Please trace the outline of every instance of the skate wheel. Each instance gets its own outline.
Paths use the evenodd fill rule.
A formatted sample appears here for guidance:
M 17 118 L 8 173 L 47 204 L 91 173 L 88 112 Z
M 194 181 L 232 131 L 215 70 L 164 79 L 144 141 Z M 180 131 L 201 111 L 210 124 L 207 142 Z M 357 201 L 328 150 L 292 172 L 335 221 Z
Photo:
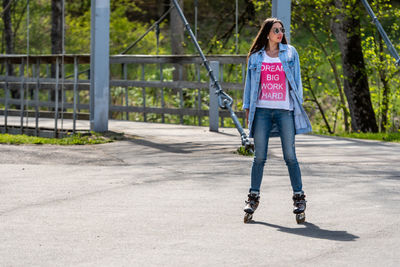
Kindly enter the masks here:
M 248 213 L 246 213 L 244 217 L 244 223 L 249 223 L 252 219 L 253 215 Z
M 301 214 L 296 214 L 296 220 L 298 224 L 301 224 L 305 222 L 305 213 L 299 213 Z

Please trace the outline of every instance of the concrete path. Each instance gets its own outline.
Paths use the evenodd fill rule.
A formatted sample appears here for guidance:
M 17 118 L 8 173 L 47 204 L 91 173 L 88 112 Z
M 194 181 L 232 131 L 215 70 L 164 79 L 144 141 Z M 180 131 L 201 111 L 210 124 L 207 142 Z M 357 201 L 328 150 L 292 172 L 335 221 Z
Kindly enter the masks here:
M 0 145 L 0 266 L 300 266 L 399 266 L 400 228 L 400 144 L 305 135 L 296 138 L 298 157 L 302 171 L 304 188 L 307 195 L 307 224 L 297 225 L 292 211 L 291 190 L 287 170 L 282 157 L 279 138 L 272 139 L 262 187 L 261 203 L 252 224 L 244 224 L 242 210 L 249 186 L 252 158 L 233 154 L 240 141 L 236 129 L 224 129 L 219 133 L 210 133 L 207 128 L 184 126 L 111 121 L 109 129 L 130 135 L 130 139 L 102 145 L 86 146 L 22 146 Z

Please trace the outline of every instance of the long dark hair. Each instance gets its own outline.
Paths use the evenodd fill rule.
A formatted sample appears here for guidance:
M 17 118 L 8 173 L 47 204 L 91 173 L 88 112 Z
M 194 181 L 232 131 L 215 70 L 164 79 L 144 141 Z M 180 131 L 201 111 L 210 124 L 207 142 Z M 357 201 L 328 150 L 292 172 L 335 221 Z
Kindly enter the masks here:
M 263 48 L 263 47 L 268 48 L 269 44 L 268 40 L 268 36 L 271 30 L 274 23 L 280 23 L 284 28 L 282 21 L 276 18 L 267 18 L 263 23 L 256 37 L 255 38 L 247 56 L 247 62 L 250 56 L 250 55 L 258 51 Z M 283 36 L 281 43 L 284 44 L 288 44 L 284 33 Z

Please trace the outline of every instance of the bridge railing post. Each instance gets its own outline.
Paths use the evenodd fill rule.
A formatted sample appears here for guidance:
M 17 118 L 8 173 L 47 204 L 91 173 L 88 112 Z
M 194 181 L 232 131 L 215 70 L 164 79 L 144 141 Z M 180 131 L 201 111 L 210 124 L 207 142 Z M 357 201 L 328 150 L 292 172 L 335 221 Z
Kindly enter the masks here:
M 285 35 L 288 42 L 290 43 L 290 35 L 291 15 L 291 0 L 273 0 L 272 3 L 272 17 L 275 17 L 282 21 L 284 25 L 285 31 L 286 29 Z
M 109 28 L 110 6 L 110 0 L 92 0 L 91 5 L 91 42 L 90 93 L 90 127 L 92 131 L 101 132 L 108 131 L 109 107 L 109 44 Z
M 210 78 L 209 93 L 209 130 L 211 131 L 218 132 L 219 120 L 219 112 L 218 97 L 216 93 L 216 89 Z M 219 65 L 220 65 L 218 61 L 210 61 L 210 68 L 211 68 L 213 72 L 215 77 L 219 77 Z

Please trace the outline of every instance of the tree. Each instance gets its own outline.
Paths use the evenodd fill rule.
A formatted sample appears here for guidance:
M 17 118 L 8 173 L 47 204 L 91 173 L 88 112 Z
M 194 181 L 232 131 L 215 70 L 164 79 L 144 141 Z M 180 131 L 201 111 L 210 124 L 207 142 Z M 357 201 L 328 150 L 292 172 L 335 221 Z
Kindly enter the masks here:
M 6 54 L 13 54 L 14 52 L 13 39 L 13 34 L 11 16 L 11 8 L 12 0 L 3 0 L 3 14 L 4 31 L 6 47 Z M 10 73 L 10 69 L 9 71 L 9 75 L 13 75 L 11 74 Z
M 4 31 L 4 35 L 6 47 L 6 54 L 14 54 L 14 35 L 12 27 L 11 10 L 11 8 L 12 0 L 3 0 L 3 15 Z M 15 99 L 17 99 L 21 96 L 19 90 L 11 90 L 11 97 Z M 12 64 L 8 64 L 8 72 L 9 77 L 14 75 L 14 69 Z M 16 108 L 19 108 L 19 105 L 16 105 Z
M 171 44 L 171 54 L 174 55 L 183 55 L 184 53 L 184 25 L 182 20 L 176 8 L 172 9 L 172 10 L 170 14 L 170 22 Z M 185 76 L 183 72 L 183 68 L 181 66 L 177 65 L 176 64 L 175 70 L 173 74 L 173 80 L 181 80 Z M 182 10 L 183 10 L 184 6 L 183 5 L 183 0 L 178 0 L 178 2 Z M 171 0 L 171 5 L 173 5 L 173 1 Z
M 51 53 L 54 54 L 59 54 L 63 53 L 62 39 L 63 37 L 63 23 L 62 0 L 52 0 L 51 5 Z M 55 67 L 53 64 L 52 69 L 52 77 L 55 77 Z
M 63 10 L 62 0 L 52 0 L 51 5 L 51 54 L 63 54 L 63 15 L 62 8 Z M 51 64 L 51 77 L 54 78 L 56 77 L 56 64 Z M 56 97 L 56 93 L 53 89 L 51 92 L 51 101 L 55 101 Z M 59 62 L 59 77 L 61 77 L 62 70 L 61 69 L 61 62 Z M 62 96 L 63 95 L 59 94 L 58 100 L 62 102 Z
M 363 41 L 363 46 L 364 54 L 367 64 L 367 68 L 370 84 L 372 101 L 373 101 L 380 132 L 386 132 L 392 125 L 391 119 L 395 119 L 394 109 L 395 105 L 393 105 L 392 100 L 396 93 L 398 86 L 395 82 L 399 80 L 395 75 L 397 70 L 394 60 L 388 52 L 387 47 L 382 38 L 375 25 L 368 16 L 365 20 L 365 27 L 366 37 Z M 391 40 L 396 44 L 398 39 L 398 30 L 399 26 L 395 18 L 399 18 L 400 11 L 393 7 L 390 0 L 378 0 L 371 2 L 371 7 Z
M 310 44 L 316 48 L 311 50 L 315 52 L 313 53 L 321 54 L 320 59 L 328 62 L 332 73 L 334 76 L 334 82 L 337 88 L 337 91 L 339 95 L 339 103 L 335 116 L 337 119 L 337 112 L 340 108 L 342 110 L 345 129 L 348 133 L 350 129 L 348 122 L 348 111 L 344 94 L 339 70 L 338 69 L 337 62 L 338 52 L 334 45 L 335 41 L 332 35 L 330 24 L 330 14 L 333 13 L 325 8 L 330 5 L 329 0 L 318 1 L 312 0 L 305 1 L 293 1 L 292 6 L 292 27 L 297 33 L 297 29 L 305 29 L 301 31 L 304 35 L 304 30 L 307 30 L 315 41 Z M 303 53 L 308 53 L 308 45 Z M 312 58 L 317 59 L 317 55 Z M 335 127 L 333 127 L 333 132 L 335 131 Z M 303 46 L 298 49 L 302 50 Z
M 331 25 L 332 31 L 336 38 L 342 55 L 342 59 L 344 79 L 344 89 L 348 102 L 351 118 L 352 131 L 371 132 L 378 132 L 378 128 L 374 111 L 372 106 L 367 74 L 364 61 L 361 43 L 360 22 L 360 7 L 355 0 L 334 0 L 334 5 L 336 9 L 336 13 Z

